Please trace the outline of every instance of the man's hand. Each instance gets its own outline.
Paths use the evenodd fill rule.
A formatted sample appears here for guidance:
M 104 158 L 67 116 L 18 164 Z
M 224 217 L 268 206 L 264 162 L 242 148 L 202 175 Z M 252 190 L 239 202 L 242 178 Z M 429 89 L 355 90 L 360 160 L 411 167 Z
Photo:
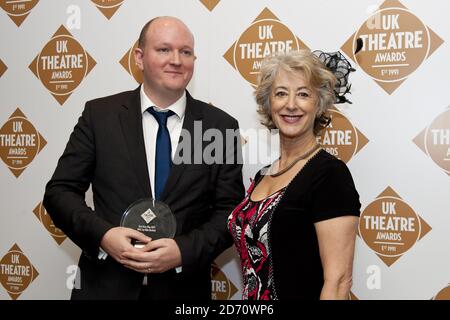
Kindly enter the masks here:
M 127 267 L 138 272 L 145 273 L 161 273 L 174 268 L 181 266 L 181 253 L 177 244 L 173 239 L 165 238 L 148 242 L 143 248 L 131 251 L 124 252 L 122 256 L 127 259 L 123 264 Z
M 101 248 L 113 258 L 117 261 L 122 264 L 129 263 L 127 258 L 123 255 L 127 252 L 140 252 L 131 243 L 132 239 L 146 243 L 152 242 L 150 238 L 139 232 L 135 230 L 129 228 L 119 227 L 114 227 L 106 232 L 101 241 Z

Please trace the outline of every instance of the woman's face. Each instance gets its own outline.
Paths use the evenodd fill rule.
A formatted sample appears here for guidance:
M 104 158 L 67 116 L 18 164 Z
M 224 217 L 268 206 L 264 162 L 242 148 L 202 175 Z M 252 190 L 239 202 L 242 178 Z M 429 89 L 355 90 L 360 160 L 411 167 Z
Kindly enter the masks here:
M 280 70 L 274 82 L 270 99 L 271 111 L 271 115 L 274 123 L 279 130 L 281 137 L 285 138 L 296 139 L 309 138 L 314 137 L 314 121 L 318 110 L 317 105 L 317 93 L 306 81 L 302 72 L 288 72 L 284 70 Z

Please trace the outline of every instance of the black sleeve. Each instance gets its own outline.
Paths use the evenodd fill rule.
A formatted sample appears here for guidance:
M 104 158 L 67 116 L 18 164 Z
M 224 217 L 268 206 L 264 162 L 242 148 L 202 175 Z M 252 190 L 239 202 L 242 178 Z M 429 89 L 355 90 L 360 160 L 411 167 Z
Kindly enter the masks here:
M 317 170 L 313 180 L 311 194 L 311 210 L 313 222 L 317 222 L 341 216 L 349 215 L 360 216 L 360 206 L 359 195 L 355 187 L 354 181 L 348 168 L 345 163 L 340 160 L 335 159 L 334 161 L 329 161 Z
M 59 228 L 77 245 L 91 257 L 97 257 L 102 237 L 112 226 L 104 220 L 97 216 L 91 208 L 85 203 L 85 194 L 93 178 L 95 163 L 95 141 L 92 129 L 89 101 L 71 135 L 64 152 L 60 158 L 51 180 L 47 183 L 43 202 L 44 206 L 55 224 Z

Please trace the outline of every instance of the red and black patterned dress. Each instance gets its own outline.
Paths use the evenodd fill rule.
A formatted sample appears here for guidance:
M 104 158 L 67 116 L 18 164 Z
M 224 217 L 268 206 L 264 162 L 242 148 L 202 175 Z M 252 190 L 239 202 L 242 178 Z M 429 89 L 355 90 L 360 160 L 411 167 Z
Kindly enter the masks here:
M 255 181 L 253 181 L 250 186 L 244 199 L 233 211 L 228 218 L 228 227 L 233 237 L 237 249 L 240 256 L 243 279 L 243 286 L 242 299 L 247 300 L 272 300 L 276 299 L 273 278 L 273 268 L 269 237 L 270 224 L 273 212 L 283 196 L 286 187 L 278 191 L 264 199 L 259 201 L 252 201 L 251 196 L 252 192 L 255 187 Z
M 228 227 L 233 237 L 240 256 L 243 276 L 243 299 L 302 300 L 319 300 L 324 282 L 324 274 L 320 252 L 319 243 L 315 226 L 318 222 L 343 216 L 359 216 L 361 204 L 350 172 L 345 163 L 323 150 L 321 150 L 311 157 L 285 188 L 258 202 L 251 201 L 251 193 L 262 177 L 261 171 L 256 174 L 244 200 L 234 209 L 228 219 Z

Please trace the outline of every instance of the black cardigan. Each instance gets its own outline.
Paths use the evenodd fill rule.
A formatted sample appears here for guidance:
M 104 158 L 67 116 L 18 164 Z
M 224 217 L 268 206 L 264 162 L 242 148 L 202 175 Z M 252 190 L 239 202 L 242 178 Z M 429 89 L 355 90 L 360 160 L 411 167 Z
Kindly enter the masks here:
M 319 299 L 324 281 L 317 236 L 314 223 L 320 221 L 346 215 L 359 216 L 361 205 L 359 201 L 359 195 L 356 189 L 351 175 L 345 163 L 321 149 L 314 157 L 310 159 L 300 172 L 295 176 L 286 189 L 283 197 L 273 213 L 269 228 L 269 245 L 272 253 L 273 275 L 275 286 L 275 294 L 274 298 L 282 300 Z M 261 175 L 259 171 L 255 177 L 255 181 L 260 181 Z

